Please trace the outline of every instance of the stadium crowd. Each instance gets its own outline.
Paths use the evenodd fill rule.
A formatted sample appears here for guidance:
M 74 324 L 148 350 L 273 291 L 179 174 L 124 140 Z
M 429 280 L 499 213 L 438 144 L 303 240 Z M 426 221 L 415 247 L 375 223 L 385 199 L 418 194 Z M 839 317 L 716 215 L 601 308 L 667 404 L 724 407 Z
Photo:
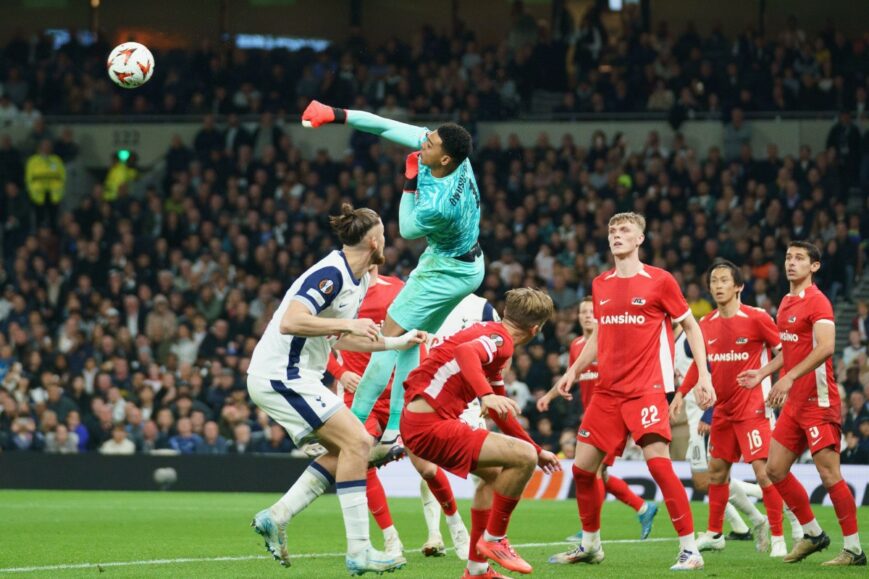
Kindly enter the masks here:
M 460 21 L 449 35 L 426 26 L 414 32 L 407 42 L 394 38 L 381 45 L 372 45 L 357 27 L 344 42 L 331 44 L 325 51 L 245 50 L 203 42 L 197 51 L 157 53 L 162 73 L 136 92 L 113 91 L 103 66 L 110 49 L 105 36 L 86 46 L 75 37 L 55 51 L 53 38 L 45 33 L 28 38 L 21 32 L 9 41 L 0 57 L 0 123 L 30 122 L 41 114 L 243 114 L 267 111 L 298 114 L 312 97 L 339 106 L 351 106 L 356 95 L 363 95 L 372 108 L 396 118 L 405 115 L 439 115 L 463 121 L 506 119 L 529 111 L 564 114 L 669 111 L 675 123 L 693 115 L 719 116 L 737 107 L 747 111 L 826 111 L 848 109 L 866 116 L 869 61 L 869 36 L 850 38 L 830 25 L 809 36 L 793 18 L 781 33 L 765 36 L 750 28 L 731 38 L 717 28 L 702 36 L 691 23 L 678 32 L 662 22 L 652 31 L 642 31 L 637 6 L 627 6 L 618 25 L 605 27 L 600 13 L 592 9 L 577 21 L 567 9 L 552 21 L 537 21 L 516 1 L 511 8 L 511 24 L 499 43 L 484 45 Z M 533 107 L 534 91 L 544 91 L 556 97 Z
M 406 277 L 425 244 L 400 239 L 397 221 L 405 151 L 355 132 L 346 157 L 332 160 L 323 150 L 306 159 L 270 115 L 264 114 L 254 132 L 236 123 L 219 129 L 209 116 L 191 144 L 174 138 L 166 151 L 166 178 L 137 197 L 124 182 L 111 191 L 99 183 L 76 209 L 54 213 L 40 209 L 42 200 L 29 194 L 22 156 L 10 141 L 0 139 L 4 262 L 0 283 L 0 449 L 20 451 L 132 453 L 167 449 L 182 453 L 287 452 L 293 449 L 283 430 L 249 404 L 244 373 L 257 339 L 292 279 L 334 246 L 326 219 L 344 199 L 379 211 L 387 228 L 386 273 Z M 474 157 L 483 206 L 480 241 L 490 262 L 480 293 L 499 307 L 505 290 L 519 286 L 547 287 L 560 313 L 536 341 L 518 351 L 507 383 L 540 443 L 569 455 L 581 408 L 563 401 L 542 417 L 533 403 L 565 369 L 569 342 L 577 335 L 576 306 L 607 263 L 606 222 L 616 211 L 637 210 L 649 219 L 643 259 L 674 272 L 698 318 L 714 307 L 701 278 L 714 258 L 725 257 L 743 265 L 747 281 L 743 300 L 773 312 L 788 287 L 781 270 L 784 248 L 790 239 L 814 239 L 823 249 L 823 266 L 816 281 L 835 300 L 848 299 L 855 276 L 862 275 L 869 225 L 869 207 L 849 212 L 835 147 L 818 153 L 803 146 L 797 158 L 780 158 L 774 145 L 758 160 L 744 144 L 738 157 L 727 162 L 721 148 L 692 151 L 678 134 L 671 143 L 652 132 L 644 143 L 627 143 L 623 137 L 596 132 L 588 143 L 576 143 L 567 135 L 554 144 L 543 134 L 533 143 L 494 138 L 479 144 Z M 869 364 L 866 351 L 869 309 L 861 303 L 849 346 L 836 356 L 844 395 L 843 419 L 848 442 L 845 461 L 869 462 Z M 44 143 L 36 156 L 69 149 L 69 133 Z

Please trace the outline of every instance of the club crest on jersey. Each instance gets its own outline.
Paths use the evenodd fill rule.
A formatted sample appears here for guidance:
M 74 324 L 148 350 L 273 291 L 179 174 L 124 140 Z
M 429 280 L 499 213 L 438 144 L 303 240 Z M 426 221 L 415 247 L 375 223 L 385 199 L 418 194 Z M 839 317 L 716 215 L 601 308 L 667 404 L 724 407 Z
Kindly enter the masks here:
M 788 319 L 788 323 L 795 323 L 797 319 L 797 317 L 795 316 L 790 316 Z
M 640 306 L 645 305 L 646 301 L 644 298 L 640 297 L 636 297 L 632 299 L 632 305 L 636 306 Z
M 738 337 L 736 340 L 736 344 L 739 345 L 743 345 L 748 343 L 749 342 L 748 338 L 744 337 Z
M 504 341 L 503 337 L 497 334 L 492 334 L 491 336 L 490 334 L 490 339 L 494 342 L 496 346 L 500 348 L 504 343 Z
M 330 295 L 334 290 L 335 286 L 333 282 L 328 279 L 324 279 L 319 283 L 318 288 L 323 295 Z

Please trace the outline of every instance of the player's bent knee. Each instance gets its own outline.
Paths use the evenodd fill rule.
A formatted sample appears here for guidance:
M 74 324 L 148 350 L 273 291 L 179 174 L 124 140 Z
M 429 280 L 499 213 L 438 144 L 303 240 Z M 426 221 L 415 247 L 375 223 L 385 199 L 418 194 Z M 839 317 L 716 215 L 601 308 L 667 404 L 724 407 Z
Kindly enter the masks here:
M 427 462 L 423 464 L 418 463 L 414 464 L 418 473 L 424 480 L 428 481 L 433 480 L 436 476 L 438 467 L 432 463 Z
M 823 485 L 828 488 L 838 483 L 842 478 L 840 469 L 837 464 L 815 464 L 820 478 Z
M 774 463 L 770 462 L 771 463 L 767 463 L 766 474 L 772 483 L 776 483 L 781 481 L 788 475 L 788 470 Z
M 538 456 L 534 447 L 528 443 L 520 440 L 521 444 L 517 451 L 517 466 L 525 469 L 526 470 L 533 471 L 537 464 Z

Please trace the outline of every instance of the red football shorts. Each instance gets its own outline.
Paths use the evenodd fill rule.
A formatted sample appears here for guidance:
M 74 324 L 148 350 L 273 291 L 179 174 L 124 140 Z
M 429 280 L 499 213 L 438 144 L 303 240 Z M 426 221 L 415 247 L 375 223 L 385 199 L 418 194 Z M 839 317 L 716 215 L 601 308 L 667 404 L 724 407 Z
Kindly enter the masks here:
M 841 424 L 817 418 L 810 415 L 795 417 L 789 412 L 785 411 L 781 413 L 772 433 L 772 438 L 796 455 L 800 455 L 808 448 L 812 455 L 823 449 L 831 447 L 836 452 L 840 452 L 841 436 Z
M 460 477 L 465 478 L 475 470 L 483 444 L 489 432 L 481 428 L 475 429 L 459 419 L 445 419 L 434 413 L 415 413 L 405 409 L 401 416 L 400 431 L 405 447 L 416 456 L 429 461 Z
M 711 457 L 720 459 L 732 463 L 740 462 L 740 457 L 747 463 L 768 458 L 771 431 L 769 418 L 762 415 L 745 420 L 734 421 L 723 418 L 715 418 L 711 427 L 709 449 Z
M 390 409 L 390 398 L 387 396 L 378 399 L 375 404 L 369 416 L 365 421 L 364 426 L 367 432 L 376 439 L 380 437 L 385 429 L 389 419 Z M 345 391 L 344 396 L 345 405 L 349 408 L 352 406 L 353 398 L 353 394 Z
M 651 393 L 641 397 L 630 399 L 625 399 L 600 391 L 594 396 L 584 416 L 576 440 L 593 446 L 608 455 L 612 455 L 612 461 L 624 450 L 627 435 L 631 435 L 635 442 L 639 442 L 647 434 L 656 434 L 668 441 L 672 440 L 669 419 L 669 407 L 664 393 Z
M 616 459 L 620 457 L 623 453 L 626 447 L 627 441 L 627 437 L 625 437 L 622 442 L 619 448 L 612 452 L 608 453 L 604 458 L 603 462 L 604 466 L 608 467 L 612 467 Z

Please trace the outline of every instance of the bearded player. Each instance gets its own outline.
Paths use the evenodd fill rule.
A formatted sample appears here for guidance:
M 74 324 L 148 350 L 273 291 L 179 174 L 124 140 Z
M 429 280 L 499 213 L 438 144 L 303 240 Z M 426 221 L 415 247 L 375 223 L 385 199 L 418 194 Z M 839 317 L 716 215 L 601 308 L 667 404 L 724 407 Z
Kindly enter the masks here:
M 831 541 L 814 517 L 805 488 L 790 471 L 791 466 L 808 447 L 823 484 L 833 504 L 844 538 L 844 548 L 835 558 L 822 564 L 826 566 L 866 566 L 867 559 L 859 541 L 855 499 L 841 474 L 839 449 L 841 436 L 841 400 L 833 372 L 832 359 L 835 343 L 835 324 L 831 302 L 813 283 L 813 276 L 820 268 L 820 250 L 810 242 L 794 241 L 789 244 L 785 259 L 786 276 L 790 284 L 790 292 L 783 298 L 777 313 L 777 324 L 782 344 L 782 354 L 760 369 L 743 372 L 740 376 L 741 386 L 755 388 L 763 379 L 780 370 L 779 378 L 770 391 L 767 402 L 770 407 L 783 409 L 773 431 L 767 467 L 767 473 L 782 497 L 801 523 L 805 535 L 783 559 L 787 563 L 797 562 L 828 547 Z
M 705 359 L 705 347 L 702 334 L 675 279 L 668 272 L 642 263 L 639 258 L 639 248 L 644 239 L 645 219 L 636 213 L 619 213 L 609 220 L 609 245 L 615 261 L 615 268 L 598 276 L 592 284 L 595 318 L 598 324 L 578 358 L 557 383 L 559 393 L 568 400 L 577 375 L 598 359 L 600 382 L 579 429 L 573 473 L 583 533 L 582 543 L 571 551 L 554 555 L 549 562 L 560 564 L 599 563 L 605 559 L 600 539 L 601 487 L 597 482 L 597 472 L 605 457 L 619 449 L 629 433 L 642 449 L 651 475 L 661 490 L 680 542 L 680 552 L 672 570 L 702 569 L 704 564 L 695 541 L 692 515 L 686 492 L 675 472 L 669 456 L 670 430 L 666 393 L 674 390 L 672 322 L 680 323 L 694 352 Z M 712 405 L 715 396 L 707 368 L 699 369 L 698 399 L 702 406 Z
M 378 135 L 405 146 L 420 150 L 408 156 L 405 168 L 405 184 L 399 210 L 399 227 L 402 237 L 409 240 L 426 237 L 428 245 L 404 287 L 390 307 L 382 328 L 383 336 L 397 336 L 404 333 L 406 328 L 417 328 L 433 333 L 437 331 L 454 307 L 480 286 L 484 275 L 484 260 L 478 240 L 480 217 L 479 193 L 469 158 L 472 147 L 471 135 L 456 123 L 446 123 L 434 131 L 384 118 L 364 111 L 333 108 L 313 100 L 302 114 L 303 125 L 315 128 L 328 123 L 344 123 L 358 130 Z M 419 363 L 418 347 L 401 352 L 374 353 L 357 388 L 352 411 L 364 422 L 394 373 L 389 422 L 371 458 L 378 464 L 397 442 L 400 418 L 404 402 L 403 385 L 408 375 Z
M 781 497 L 767 476 L 766 467 L 771 430 L 761 390 L 740 388 L 736 377 L 745 370 L 756 369 L 766 364 L 770 358 L 769 352 L 778 351 L 781 347 L 777 329 L 773 321 L 765 311 L 742 304 L 739 297 L 744 285 L 742 273 L 731 261 L 722 260 L 715 263 L 707 274 L 707 284 L 718 308 L 702 318 L 699 323 L 707 345 L 707 359 L 699 363 L 711 365 L 712 379 L 717 399 L 710 435 L 709 488 L 709 515 L 707 531 L 698 537 L 699 550 L 724 550 L 723 521 L 730 494 L 730 472 L 732 464 L 742 459 L 751 464 L 762 491 L 768 519 L 762 518 L 753 530 L 758 552 L 771 551 L 772 557 L 784 557 L 786 549 L 783 533 L 783 505 Z M 690 367 L 671 405 L 671 417 L 680 414 L 684 398 L 697 383 L 697 361 Z
M 372 467 L 367 470 L 367 481 L 366 492 L 369 509 L 384 536 L 384 551 L 390 556 L 397 558 L 403 556 L 403 546 L 393 522 L 383 486 L 377 474 L 377 469 Z M 369 272 L 369 286 L 358 312 L 358 317 L 372 320 L 377 324 L 382 323 L 388 306 L 404 285 L 401 279 L 380 274 L 375 265 Z M 369 352 L 340 352 L 340 360 L 334 353 L 330 355 L 327 371 L 342 385 L 344 403 L 349 409 L 361 375 L 370 358 Z M 364 424 L 366 431 L 376 440 L 380 435 L 389 415 L 389 387 L 387 389 Z
M 655 503 L 646 502 L 632 491 L 625 481 L 608 473 L 608 467 L 613 466 L 616 457 L 621 455 L 623 448 L 606 456 L 599 471 L 597 485 L 604 485 L 604 490 L 597 489 L 601 496 L 605 497 L 607 492 L 636 511 L 641 528 L 641 540 L 645 540 L 651 533 L 654 518 L 659 508 Z M 569 348 L 569 365 L 573 365 L 587 343 L 595 328 L 593 301 L 590 296 L 586 296 L 580 303 L 578 311 L 578 320 L 583 334 L 572 341 Z M 597 361 L 593 361 L 579 376 L 578 383 L 583 411 L 589 408 L 599 377 Z M 559 394 L 554 387 L 537 401 L 537 410 L 546 413 L 551 402 Z M 581 530 L 565 539 L 570 542 L 581 542 L 582 534 Z
M 427 334 L 413 330 L 398 338 L 380 336 L 377 325 L 370 319 L 356 319 L 356 314 L 368 287 L 370 266 L 383 263 L 384 229 L 379 216 L 373 210 L 343 205 L 341 215 L 330 217 L 330 224 L 342 243 L 342 249 L 329 254 L 302 274 L 289 288 L 255 348 L 248 369 L 247 389 L 252 401 L 285 429 L 298 447 L 315 435 L 328 451 L 313 462 L 287 492 L 274 505 L 257 513 L 252 523 L 255 531 L 264 537 L 267 548 L 282 565 L 289 566 L 286 531 L 289 522 L 335 483 L 343 516 L 348 546 L 345 561 L 347 569 L 354 575 L 395 570 L 406 563 L 403 557 L 390 556 L 373 548 L 370 541 L 366 487 L 366 470 L 372 441 L 360 422 L 322 382 L 331 348 L 362 351 L 403 348 L 424 342 Z
M 503 578 L 488 565 L 489 559 L 508 569 L 521 573 L 530 573 L 533 568 L 513 550 L 506 536 L 510 517 L 537 465 L 549 472 L 561 469 L 557 457 L 534 443 L 515 418 L 520 411 L 517 403 L 505 395 L 502 373 L 514 353 L 514 346 L 529 343 L 555 311 L 551 298 L 539 290 L 523 288 L 507 292 L 503 322 L 485 322 L 473 325 L 447 338 L 433 349 L 417 370 L 410 375 L 406 384 L 406 403 L 401 424 L 401 433 L 409 454 L 434 463 L 463 478 L 472 473 L 484 481 L 476 488 L 472 506 L 471 550 L 463 577 Z M 469 402 L 479 397 L 482 410 L 488 412 L 504 434 L 494 433 L 470 426 L 460 419 Z

